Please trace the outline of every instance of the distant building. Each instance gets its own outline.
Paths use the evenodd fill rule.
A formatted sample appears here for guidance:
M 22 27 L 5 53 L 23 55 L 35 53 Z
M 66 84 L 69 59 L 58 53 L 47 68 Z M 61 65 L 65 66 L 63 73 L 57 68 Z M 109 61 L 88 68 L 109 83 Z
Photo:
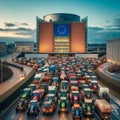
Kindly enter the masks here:
M 115 39 L 109 40 L 107 42 L 107 61 L 114 64 L 119 65 L 120 65 L 120 38 Z
M 15 42 L 15 47 L 17 52 L 34 52 L 34 42 L 30 41 L 17 41 L 19 42 Z
M 6 55 L 7 55 L 7 46 L 6 42 L 0 42 L 0 57 L 2 57 Z
M 7 53 L 9 54 L 15 52 L 15 44 L 13 43 L 9 43 L 7 46 Z
M 87 17 L 80 19 L 80 16 L 72 14 L 64 13 L 56 13 L 52 14 L 49 14 L 44 16 L 43 19 L 37 17 L 36 21 L 37 27 L 37 44 L 38 52 L 41 53 L 52 53 L 56 54 L 62 53 L 66 54 L 67 53 L 85 53 L 87 50 Z

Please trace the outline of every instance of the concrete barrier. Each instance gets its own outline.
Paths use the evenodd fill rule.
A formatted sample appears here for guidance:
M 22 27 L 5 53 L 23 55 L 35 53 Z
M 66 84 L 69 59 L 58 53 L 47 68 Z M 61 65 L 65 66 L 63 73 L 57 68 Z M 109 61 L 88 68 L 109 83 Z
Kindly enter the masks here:
M 120 87 L 120 81 L 118 81 L 110 77 L 109 74 L 107 77 L 106 75 L 102 73 L 97 70 L 96 71 L 96 75 L 97 73 L 98 80 L 106 86 L 110 88 L 110 89 L 113 93 L 114 95 L 120 97 L 120 91 L 119 93 Z
M 27 87 L 27 85 L 33 81 L 34 73 L 35 75 L 35 71 L 33 68 L 32 71 L 24 78 L 22 79 L 24 80 L 19 81 L 16 85 L 7 91 L 1 96 L 0 97 L 0 113 L 2 113 L 5 109 L 6 108 L 21 94 L 21 90 L 26 87 Z

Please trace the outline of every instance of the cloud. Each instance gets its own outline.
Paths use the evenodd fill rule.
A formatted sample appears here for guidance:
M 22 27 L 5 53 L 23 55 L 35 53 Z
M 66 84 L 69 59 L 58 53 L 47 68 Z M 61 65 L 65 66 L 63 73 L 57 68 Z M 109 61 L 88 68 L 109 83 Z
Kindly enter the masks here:
M 120 38 L 120 15 L 116 15 L 118 16 L 112 17 L 114 18 L 105 22 L 106 24 L 103 28 L 99 27 L 88 27 L 88 42 L 91 43 L 106 43 L 108 39 L 109 40 L 115 38 Z
M 26 38 L 30 38 L 35 37 L 35 30 L 30 28 L 20 27 L 16 28 L 0 28 L 0 36 L 3 37 L 17 37 L 15 38 L 19 37 Z
M 17 25 L 13 23 L 12 23 L 5 23 L 5 26 L 8 27 L 13 27 Z
M 22 26 L 28 26 L 30 24 L 24 23 L 17 23 L 19 22 L 11 23 L 6 22 L 4 23 L 5 27 L 9 27 Z
M 21 23 L 21 25 L 28 26 L 28 24 L 26 23 Z
M 0 37 L 0 42 L 3 42 L 4 39 L 4 42 L 9 43 L 14 43 L 16 41 L 32 41 L 36 42 L 36 39 L 34 38 L 22 38 L 18 37 L 20 38 L 12 37 Z
M 104 30 L 104 28 L 98 27 L 88 27 L 89 32 L 90 31 L 94 31 L 98 32 L 99 31 Z

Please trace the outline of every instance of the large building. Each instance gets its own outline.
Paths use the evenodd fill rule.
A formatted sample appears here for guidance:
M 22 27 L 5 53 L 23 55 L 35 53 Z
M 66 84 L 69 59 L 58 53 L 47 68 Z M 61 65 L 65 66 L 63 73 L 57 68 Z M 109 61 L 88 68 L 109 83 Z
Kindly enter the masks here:
M 118 39 L 114 39 L 107 41 L 107 61 L 114 64 L 119 65 L 120 65 L 120 38 L 116 38 Z
M 80 19 L 80 16 L 72 14 L 62 13 L 54 13 L 56 14 L 52 14 L 46 15 L 43 17 L 43 19 L 36 17 L 37 35 L 37 44 L 38 52 L 43 53 L 85 53 L 87 50 L 87 17 Z
M 32 41 L 18 41 L 16 42 L 15 43 L 15 47 L 17 52 L 34 52 L 34 42 Z

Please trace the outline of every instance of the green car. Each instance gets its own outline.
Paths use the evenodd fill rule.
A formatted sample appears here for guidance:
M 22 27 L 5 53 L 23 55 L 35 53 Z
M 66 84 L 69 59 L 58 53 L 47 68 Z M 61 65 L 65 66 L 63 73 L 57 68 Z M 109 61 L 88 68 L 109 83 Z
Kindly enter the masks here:
M 58 101 L 58 112 L 63 112 L 61 111 L 65 112 L 68 112 L 69 104 L 69 100 L 68 102 L 67 97 L 60 97 L 60 99 Z
M 21 98 L 24 99 L 30 99 L 32 94 L 32 92 L 31 88 L 26 88 L 22 90 L 24 91 L 23 92 Z
M 83 112 L 84 116 L 89 116 L 93 117 L 94 115 L 94 105 L 92 101 L 93 100 L 89 100 L 85 99 L 87 100 L 83 103 L 82 108 L 83 108 Z

